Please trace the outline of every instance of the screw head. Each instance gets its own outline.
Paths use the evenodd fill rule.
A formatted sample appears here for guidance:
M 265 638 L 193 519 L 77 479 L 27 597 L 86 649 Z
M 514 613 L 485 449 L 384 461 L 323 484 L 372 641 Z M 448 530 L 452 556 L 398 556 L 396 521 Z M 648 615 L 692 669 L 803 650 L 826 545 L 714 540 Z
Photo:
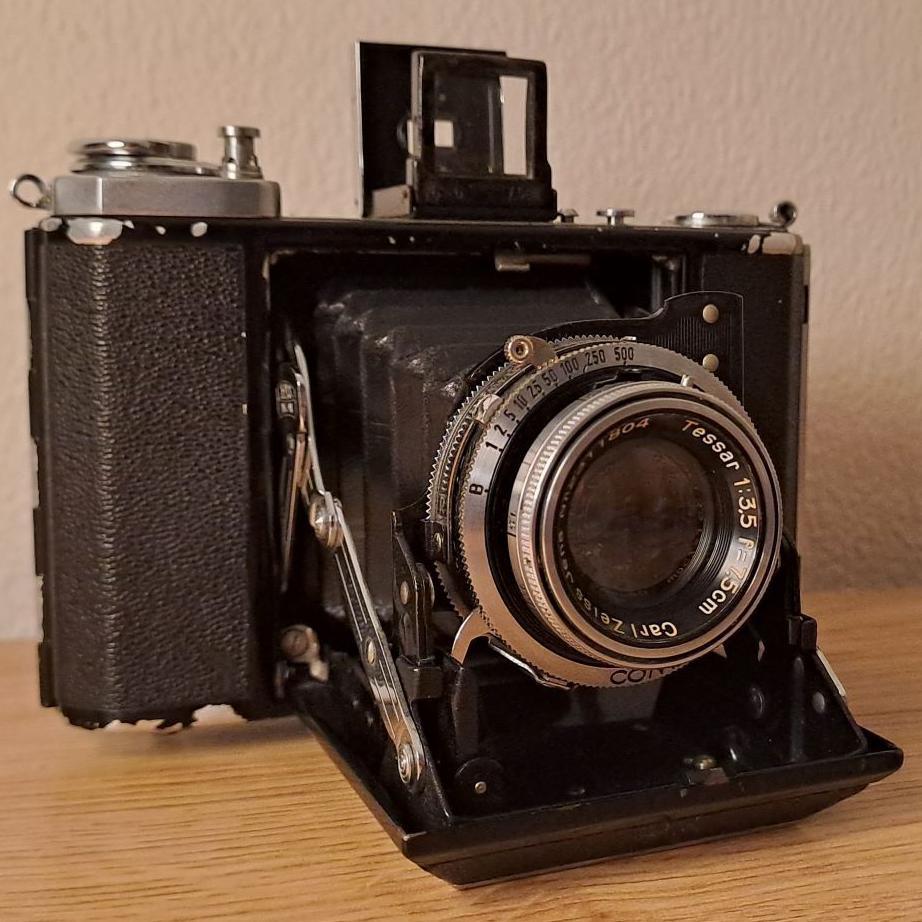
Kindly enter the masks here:
M 719 366 L 719 359 L 714 353 L 707 353 L 702 360 L 702 365 L 704 369 L 710 372 L 716 372 Z
M 330 522 L 328 513 L 323 498 L 318 495 L 311 500 L 309 507 L 308 514 L 309 521 L 318 539 L 324 544 L 329 531 Z
M 690 766 L 698 771 L 708 771 L 717 767 L 717 761 L 711 754 L 701 754 L 693 757 L 689 760 Z
M 820 691 L 815 691 L 811 699 L 812 706 L 815 712 L 820 715 L 825 714 L 827 707 L 827 700 L 825 695 Z
M 366 662 L 371 666 L 375 663 L 377 656 L 375 645 L 373 640 L 369 638 L 366 642 L 364 650 L 365 658 Z
M 720 314 L 719 310 L 716 305 L 709 303 L 703 308 L 702 315 L 705 322 L 711 324 L 716 323 L 719 318 Z
M 339 548 L 343 540 L 343 536 L 336 513 L 336 502 L 329 493 L 316 495 L 311 499 L 308 509 L 308 519 L 318 541 L 330 550 L 335 550 Z
M 487 784 L 484 780 L 479 780 L 474 784 L 473 788 L 475 793 L 479 795 L 484 795 L 487 791 Z
M 748 700 L 750 713 L 753 718 L 758 719 L 764 716 L 766 708 L 766 699 L 762 690 L 754 684 L 749 688 L 749 698 Z
M 399 597 L 402 604 L 405 605 L 408 603 L 410 596 L 410 590 L 408 582 L 404 580 L 401 583 L 399 589 Z
M 280 646 L 283 653 L 288 660 L 295 660 L 302 656 L 307 652 L 309 644 L 309 638 L 305 630 L 300 627 L 290 627 L 285 630 L 282 635 L 280 641 Z
M 521 335 L 517 335 L 510 338 L 506 346 L 507 355 L 510 360 L 516 362 L 523 362 L 531 355 L 531 345 L 527 338 Z
M 401 744 L 398 750 L 397 757 L 398 771 L 401 779 L 405 784 L 409 784 L 413 779 L 414 775 L 413 756 L 410 744 L 405 742 Z

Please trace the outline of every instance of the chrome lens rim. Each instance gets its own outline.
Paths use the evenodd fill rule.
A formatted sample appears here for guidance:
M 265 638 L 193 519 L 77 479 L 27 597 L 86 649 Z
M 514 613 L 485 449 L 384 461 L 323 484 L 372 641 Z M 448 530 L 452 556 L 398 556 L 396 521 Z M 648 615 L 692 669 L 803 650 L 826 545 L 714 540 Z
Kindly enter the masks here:
M 748 618 L 766 588 L 780 549 L 780 491 L 769 457 L 747 417 L 723 401 L 667 382 L 613 384 L 574 403 L 558 413 L 537 438 L 520 466 L 510 502 L 509 521 L 517 524 L 509 539 L 510 557 L 517 582 L 535 614 L 561 641 L 585 655 L 615 665 L 680 666 L 722 644 Z M 723 593 L 723 609 L 710 626 L 675 644 L 650 646 L 621 642 L 594 626 L 591 619 L 579 609 L 565 587 L 555 550 L 555 517 L 564 485 L 589 446 L 604 434 L 636 417 L 665 412 L 686 413 L 730 436 L 738 447 L 760 495 L 758 525 L 753 531 L 754 549 L 738 593 Z M 725 562 L 716 574 L 715 592 L 719 589 L 734 546 L 727 545 Z M 684 602 L 685 609 L 696 601 L 694 597 Z

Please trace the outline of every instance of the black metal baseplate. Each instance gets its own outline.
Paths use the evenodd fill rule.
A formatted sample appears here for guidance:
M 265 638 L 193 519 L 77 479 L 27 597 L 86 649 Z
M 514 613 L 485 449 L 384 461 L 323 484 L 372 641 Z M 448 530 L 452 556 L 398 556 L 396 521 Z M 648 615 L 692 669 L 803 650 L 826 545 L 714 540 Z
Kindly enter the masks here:
M 462 665 L 440 660 L 442 683 L 418 683 L 413 709 L 426 747 L 428 764 L 423 783 L 413 792 L 399 780 L 393 750 L 381 726 L 355 656 L 345 652 L 329 652 L 330 680 L 315 682 L 303 670 L 292 673 L 288 689 L 290 702 L 318 737 L 404 854 L 429 872 L 461 886 L 713 838 L 800 819 L 852 795 L 900 768 L 903 752 L 892 743 L 856 724 L 816 645 L 816 623 L 791 606 L 796 598 L 796 555 L 787 546 L 789 580 L 779 575 L 748 626 L 716 652 L 659 681 L 629 689 L 555 689 L 543 687 L 485 647 Z

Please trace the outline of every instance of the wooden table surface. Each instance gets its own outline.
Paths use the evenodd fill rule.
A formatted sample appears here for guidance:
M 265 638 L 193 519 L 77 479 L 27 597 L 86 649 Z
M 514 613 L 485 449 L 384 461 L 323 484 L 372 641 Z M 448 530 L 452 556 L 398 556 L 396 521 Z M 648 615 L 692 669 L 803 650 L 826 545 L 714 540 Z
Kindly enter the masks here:
M 461 891 L 427 874 L 401 857 L 316 742 L 294 719 L 258 724 L 219 719 L 169 736 L 137 728 L 89 732 L 72 728 L 56 713 L 38 707 L 33 644 L 0 644 L 0 920 L 82 920 L 370 920 L 413 919 L 516 920 L 671 920 L 922 919 L 922 590 L 817 595 L 805 609 L 819 620 L 821 645 L 843 681 L 858 719 L 906 749 L 906 765 L 899 773 L 818 816 L 790 827 Z

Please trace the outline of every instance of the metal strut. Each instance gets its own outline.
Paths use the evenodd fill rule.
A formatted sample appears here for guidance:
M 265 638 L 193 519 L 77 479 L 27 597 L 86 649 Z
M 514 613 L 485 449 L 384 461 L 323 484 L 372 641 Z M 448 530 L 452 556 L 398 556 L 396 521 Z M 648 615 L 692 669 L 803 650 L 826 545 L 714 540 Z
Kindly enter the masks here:
M 334 556 L 360 658 L 385 729 L 395 748 L 399 774 L 405 785 L 416 786 L 424 775 L 426 759 L 420 736 L 402 687 L 390 649 L 361 568 L 353 538 L 339 501 L 325 488 L 319 463 L 307 364 L 301 345 L 292 343 L 293 363 L 284 367 L 276 392 L 277 413 L 285 434 L 286 444 L 282 505 L 282 589 L 286 588 L 291 566 L 293 536 L 299 494 L 307 509 L 309 520 L 318 541 Z

